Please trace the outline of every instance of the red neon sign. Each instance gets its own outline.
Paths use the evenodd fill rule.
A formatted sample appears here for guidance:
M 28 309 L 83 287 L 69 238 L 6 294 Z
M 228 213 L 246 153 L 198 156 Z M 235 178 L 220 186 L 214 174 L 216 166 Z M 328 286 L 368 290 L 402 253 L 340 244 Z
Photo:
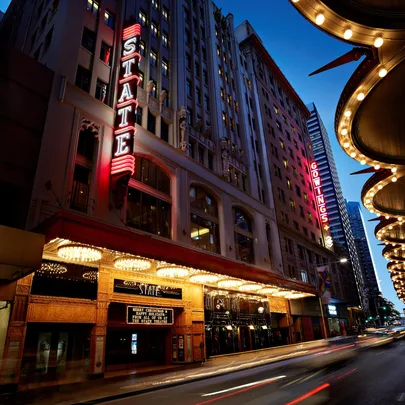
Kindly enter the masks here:
M 140 44 L 141 27 L 139 23 L 123 29 L 123 41 L 118 94 L 119 96 L 116 107 L 116 118 L 114 135 L 113 156 L 111 164 L 111 175 L 120 177 L 124 176 L 128 177 L 134 173 L 135 167 L 134 147 L 135 121 L 136 111 L 138 107 L 137 96 L 137 87 L 140 81 L 139 74 L 139 64 L 141 57 L 139 52 Z
M 328 217 L 326 205 L 324 196 L 322 190 L 320 175 L 316 161 L 310 164 L 310 169 L 312 182 L 315 195 L 316 202 L 318 209 L 321 222 L 325 225 L 328 221 Z

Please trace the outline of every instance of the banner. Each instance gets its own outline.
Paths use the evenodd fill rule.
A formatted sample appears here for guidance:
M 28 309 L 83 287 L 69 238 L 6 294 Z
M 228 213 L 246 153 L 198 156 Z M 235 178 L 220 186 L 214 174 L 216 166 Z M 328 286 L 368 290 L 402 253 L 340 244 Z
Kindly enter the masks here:
M 327 304 L 331 302 L 331 293 L 330 289 L 331 285 L 331 279 L 330 275 L 329 266 L 325 265 L 327 266 L 323 266 L 317 267 L 317 269 L 319 280 L 319 293 L 323 304 Z

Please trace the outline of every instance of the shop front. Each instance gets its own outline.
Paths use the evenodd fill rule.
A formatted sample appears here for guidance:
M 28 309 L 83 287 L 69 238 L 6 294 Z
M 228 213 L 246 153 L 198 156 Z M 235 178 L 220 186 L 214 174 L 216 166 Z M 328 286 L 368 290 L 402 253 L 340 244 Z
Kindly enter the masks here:
M 329 336 L 331 337 L 342 336 L 346 336 L 348 331 L 349 324 L 347 307 L 344 304 L 333 303 L 325 305 L 327 318 L 327 323 L 329 331 Z

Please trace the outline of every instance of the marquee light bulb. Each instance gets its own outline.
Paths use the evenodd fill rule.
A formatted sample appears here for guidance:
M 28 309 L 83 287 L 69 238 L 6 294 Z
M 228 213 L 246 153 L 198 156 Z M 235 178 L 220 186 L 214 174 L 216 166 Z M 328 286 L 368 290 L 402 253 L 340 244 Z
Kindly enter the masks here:
M 387 69 L 383 68 L 381 68 L 378 73 L 380 75 L 378 76 L 382 78 L 386 76 L 388 72 L 387 73 Z
M 292 0 L 294 4 L 295 3 L 298 3 L 300 1 L 298 0 Z
M 396 182 L 397 181 L 397 177 L 393 177 L 392 180 L 392 182 Z
M 379 36 L 375 38 L 374 42 L 374 46 L 377 48 L 381 47 L 383 45 L 384 41 L 382 37 L 380 36 Z
M 397 168 L 396 167 L 392 167 L 394 168 L 391 168 L 391 172 L 393 173 L 397 172 Z
M 374 166 L 375 170 L 379 170 L 380 168 L 380 164 L 379 166 L 378 164 Z
M 349 110 L 345 111 L 344 115 L 347 117 L 350 117 L 352 113 L 350 112 L 352 111 Z
M 361 92 L 361 94 L 360 92 L 357 96 L 357 99 L 360 101 L 364 100 L 365 96 L 365 94 Z
M 348 40 L 352 37 L 353 33 L 354 32 L 350 29 L 346 29 L 344 33 L 344 39 Z
M 342 145 L 346 148 L 349 148 L 350 147 L 350 143 L 348 142 L 346 142 Z
M 322 25 L 324 23 L 325 19 L 325 18 L 324 14 L 320 13 L 318 14 L 317 15 L 315 21 L 317 25 Z
M 378 185 L 377 189 L 378 188 L 380 190 L 384 187 L 382 185 Z
M 353 152 L 349 155 L 353 158 L 355 158 L 357 154 L 354 152 Z
M 348 130 L 345 128 L 344 127 L 341 131 L 341 134 L 344 136 L 348 134 Z
M 364 160 L 361 160 L 360 164 L 361 162 L 361 165 L 365 165 L 366 164 L 366 160 L 362 159 Z

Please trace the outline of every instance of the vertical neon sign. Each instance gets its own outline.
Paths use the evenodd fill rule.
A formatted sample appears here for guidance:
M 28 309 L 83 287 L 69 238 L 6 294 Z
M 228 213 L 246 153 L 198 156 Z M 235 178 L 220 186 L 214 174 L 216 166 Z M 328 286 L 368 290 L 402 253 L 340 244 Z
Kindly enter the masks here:
M 114 136 L 113 155 L 111 166 L 111 174 L 115 179 L 115 183 L 124 177 L 127 179 L 126 184 L 128 184 L 129 178 L 134 172 L 135 168 L 134 146 L 135 124 L 136 111 L 138 107 L 137 96 L 137 87 L 140 81 L 139 72 L 139 64 L 141 57 L 139 51 L 140 43 L 141 27 L 138 23 L 123 30 L 123 42 L 120 69 L 118 95 L 119 96 L 116 107 L 116 116 Z
M 320 217 L 322 224 L 328 224 L 328 217 L 326 205 L 324 196 L 322 190 L 320 175 L 317 164 L 315 161 L 310 164 L 311 177 L 317 205 Z

